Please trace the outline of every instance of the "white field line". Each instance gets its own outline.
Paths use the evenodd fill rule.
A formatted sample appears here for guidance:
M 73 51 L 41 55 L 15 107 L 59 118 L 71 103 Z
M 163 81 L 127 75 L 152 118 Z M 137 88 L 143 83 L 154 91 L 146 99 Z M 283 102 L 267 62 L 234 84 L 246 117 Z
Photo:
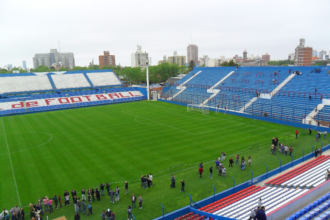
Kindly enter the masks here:
M 2 126 L 4 131 L 4 135 L 6 143 L 8 153 L 11 166 L 13 176 L 15 184 L 17 194 L 19 205 L 19 207 L 21 207 L 21 203 L 18 190 L 17 184 L 14 171 L 12 163 L 11 156 L 9 148 L 6 134 L 4 125 L 3 120 L 4 119 L 1 119 L 2 122 Z

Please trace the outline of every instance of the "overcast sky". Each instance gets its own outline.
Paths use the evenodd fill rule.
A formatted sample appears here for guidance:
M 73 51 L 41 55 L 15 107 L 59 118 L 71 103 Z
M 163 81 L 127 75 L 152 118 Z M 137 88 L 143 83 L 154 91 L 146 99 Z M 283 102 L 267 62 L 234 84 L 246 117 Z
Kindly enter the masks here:
M 26 60 L 29 68 L 33 67 L 32 58 L 35 53 L 46 53 L 52 48 L 58 48 L 59 40 L 61 52 L 74 52 L 76 66 L 87 66 L 92 59 L 98 65 L 98 56 L 106 50 L 115 55 L 117 65 L 130 66 L 130 54 L 135 52 L 137 44 L 142 45 L 142 50 L 148 52 L 153 64 L 162 59 L 163 55 L 172 55 L 174 50 L 180 55 L 186 55 L 186 48 L 189 43 L 197 44 L 199 48 L 199 57 L 207 54 L 211 58 L 220 58 L 220 56 L 232 57 L 236 54 L 242 55 L 244 49 L 248 50 L 248 54 L 261 55 L 267 53 L 271 54 L 271 59 L 285 59 L 294 49 L 303 36 L 306 40 L 306 45 L 318 50 L 330 51 L 330 37 L 329 18 L 330 0 L 188 0 L 168 0 L 164 1 L 154 0 L 12 0 L 0 0 L 0 68 L 9 63 L 15 66 L 22 66 L 22 60 Z

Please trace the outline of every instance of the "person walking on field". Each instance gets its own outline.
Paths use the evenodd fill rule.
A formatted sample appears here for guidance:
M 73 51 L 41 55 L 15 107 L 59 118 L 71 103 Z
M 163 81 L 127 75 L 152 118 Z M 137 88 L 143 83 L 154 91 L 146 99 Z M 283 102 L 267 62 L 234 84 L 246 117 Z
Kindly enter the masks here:
M 115 194 L 112 189 L 109 194 L 110 198 L 110 200 L 113 204 L 114 202 L 114 196 Z
M 250 155 L 248 159 L 248 165 L 249 163 L 248 167 L 249 165 L 250 167 L 252 160 Z
M 203 169 L 204 168 L 200 167 L 199 168 L 200 179 L 202 177 Z
M 179 192 L 184 192 L 185 185 L 185 181 L 183 179 L 181 182 L 181 191 Z
M 295 133 L 296 134 L 296 138 L 297 140 L 298 136 L 299 133 L 297 129 Z
M 290 155 L 291 156 L 292 156 L 293 148 L 291 145 L 289 149 Z
M 212 165 L 209 170 L 210 172 L 210 176 L 208 177 L 212 179 L 213 168 Z
M 105 220 L 106 216 L 105 211 L 104 209 L 103 211 L 100 216 L 101 216 L 102 220 Z
M 229 167 L 233 167 L 233 165 L 234 161 L 232 157 L 231 157 L 229 161 Z
M 175 188 L 175 178 L 174 174 L 172 174 L 171 179 L 171 186 L 170 184 L 171 188 Z
M 216 166 L 217 171 L 219 168 L 219 160 L 217 158 L 215 162 Z
M 286 157 L 289 149 L 287 145 L 284 147 L 285 153 L 285 155 Z
M 326 139 L 327 133 L 326 129 L 323 134 L 324 136 L 323 135 L 324 139 Z
M 92 206 L 91 203 L 89 203 L 88 208 L 88 212 L 87 216 L 89 216 L 91 214 L 92 215 L 93 214 L 92 210 Z
M 151 173 L 149 174 L 150 186 L 151 188 L 153 185 L 153 177 Z
M 239 154 L 237 154 L 236 157 L 235 165 L 239 165 Z
M 312 133 L 312 128 L 310 126 L 309 131 L 309 135 L 313 134 Z
M 139 209 L 142 209 L 142 201 L 143 203 L 142 197 L 140 194 L 138 198 L 139 205 Z
M 127 210 L 128 212 L 128 220 L 132 220 L 132 209 L 129 205 Z
M 133 193 L 131 198 L 132 204 L 132 208 L 135 208 L 136 206 L 136 197 Z
M 129 182 L 125 181 L 125 194 L 128 194 L 129 192 L 128 187 L 128 183 Z

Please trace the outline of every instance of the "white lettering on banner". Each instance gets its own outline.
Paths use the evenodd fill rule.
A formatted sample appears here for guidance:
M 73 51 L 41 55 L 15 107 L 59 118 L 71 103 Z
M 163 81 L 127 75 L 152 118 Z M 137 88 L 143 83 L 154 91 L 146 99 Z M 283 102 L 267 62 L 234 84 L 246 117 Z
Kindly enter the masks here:
M 26 101 L 26 107 L 37 107 L 54 105 L 67 104 L 75 103 L 88 102 L 103 100 L 124 99 L 134 97 L 142 97 L 143 95 L 141 92 L 137 91 L 132 91 L 128 92 L 109 93 L 108 95 L 102 94 L 88 95 L 69 97 L 64 97 L 54 98 L 42 99 L 30 100 Z M 17 102 L 0 102 L 0 111 L 3 110 L 19 109 L 24 108 L 24 104 L 23 102 L 19 102 L 15 101 Z

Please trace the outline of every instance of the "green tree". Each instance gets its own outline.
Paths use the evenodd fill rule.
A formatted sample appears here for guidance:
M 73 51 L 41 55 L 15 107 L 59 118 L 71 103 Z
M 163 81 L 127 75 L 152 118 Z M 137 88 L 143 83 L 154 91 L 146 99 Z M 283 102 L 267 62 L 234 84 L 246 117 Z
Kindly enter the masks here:
M 189 63 L 189 71 L 192 71 L 195 66 L 195 63 L 192 59 Z
M 100 70 L 99 65 L 94 65 L 90 67 L 88 67 L 88 70 L 99 70 L 99 68 Z
M 10 73 L 7 69 L 0 69 L 0 74 L 3 74 Z
M 229 61 L 225 61 L 222 63 L 221 64 L 222 67 L 227 67 L 240 66 L 235 62 L 233 61 L 235 60 L 231 60 L 228 62 Z
M 42 65 L 38 66 L 33 72 L 50 72 L 51 71 L 49 67 Z
M 85 67 L 75 66 L 76 67 L 72 68 L 72 71 L 77 71 L 86 70 L 89 68 Z
M 62 67 L 58 70 L 61 71 L 69 71 L 69 69 L 64 67 Z

